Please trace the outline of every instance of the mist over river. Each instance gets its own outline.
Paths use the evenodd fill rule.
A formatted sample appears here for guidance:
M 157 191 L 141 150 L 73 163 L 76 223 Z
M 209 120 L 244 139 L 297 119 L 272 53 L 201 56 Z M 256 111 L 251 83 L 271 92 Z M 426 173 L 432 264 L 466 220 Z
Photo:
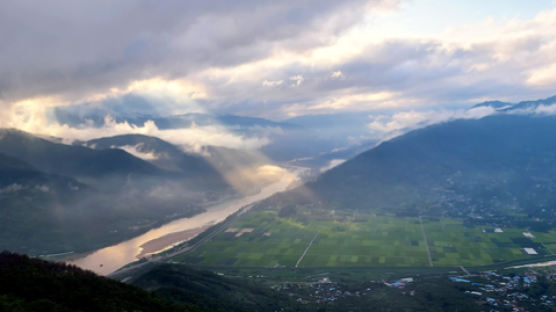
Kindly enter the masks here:
M 298 178 L 294 171 L 283 174 L 279 180 L 262 188 L 259 193 L 232 200 L 209 207 L 202 213 L 189 218 L 177 219 L 129 240 L 97 250 L 83 257 L 68 262 L 84 269 L 90 270 L 102 275 L 107 275 L 128 264 L 148 255 L 163 251 L 175 245 L 193 238 L 210 226 L 220 222 L 243 207 L 264 199 L 278 192 L 286 190 Z

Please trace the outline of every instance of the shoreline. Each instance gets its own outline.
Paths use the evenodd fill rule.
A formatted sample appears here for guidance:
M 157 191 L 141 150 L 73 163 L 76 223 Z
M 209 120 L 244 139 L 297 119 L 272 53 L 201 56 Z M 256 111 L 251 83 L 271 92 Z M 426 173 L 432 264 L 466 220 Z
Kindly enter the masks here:
M 192 239 L 213 225 L 220 222 L 230 215 L 246 206 L 288 189 L 291 184 L 297 180 L 297 174 L 289 172 L 279 180 L 262 188 L 259 193 L 222 202 L 205 208 L 205 212 L 190 217 L 177 219 L 120 243 L 93 251 L 83 257 L 74 257 L 66 263 L 78 266 L 83 269 L 90 270 L 100 275 L 108 275 L 130 263 L 159 253 L 169 249 L 182 242 Z
M 150 255 L 159 253 L 172 247 L 176 245 L 187 241 L 195 237 L 213 225 L 215 223 L 211 223 L 203 225 L 197 228 L 185 230 L 177 232 L 169 233 L 165 235 L 146 242 L 138 247 L 142 248 L 139 254 L 135 257 L 139 260 Z

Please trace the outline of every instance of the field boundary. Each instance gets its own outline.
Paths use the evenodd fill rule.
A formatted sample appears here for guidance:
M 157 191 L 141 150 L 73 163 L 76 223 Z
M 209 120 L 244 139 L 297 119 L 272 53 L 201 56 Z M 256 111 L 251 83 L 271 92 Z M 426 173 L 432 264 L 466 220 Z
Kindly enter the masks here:
M 299 265 L 307 253 L 313 243 L 318 236 L 320 232 L 317 232 L 313 238 L 309 243 L 300 257 L 297 261 L 295 265 L 295 268 L 298 268 Z
M 428 258 L 428 260 L 430 267 L 433 267 L 433 264 L 431 255 L 428 243 L 427 237 L 425 232 L 424 227 L 421 216 L 419 216 L 419 220 L 422 233 L 424 241 L 426 251 Z

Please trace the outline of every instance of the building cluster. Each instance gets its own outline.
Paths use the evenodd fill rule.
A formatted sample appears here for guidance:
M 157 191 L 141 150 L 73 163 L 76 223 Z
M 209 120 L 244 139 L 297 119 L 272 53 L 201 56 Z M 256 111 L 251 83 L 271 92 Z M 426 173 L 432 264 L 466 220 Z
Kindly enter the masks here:
M 468 274 L 461 276 L 448 276 L 446 283 L 452 284 L 462 296 L 477 303 L 481 310 L 493 312 L 500 311 L 551 311 L 556 305 L 556 296 L 546 288 L 556 283 L 556 274 L 529 270 L 518 274 L 501 271 L 488 271 L 474 275 Z M 287 294 L 301 304 L 324 304 L 333 303 L 351 297 L 352 299 L 368 296 L 379 293 L 385 289 L 391 289 L 395 291 L 400 291 L 402 295 L 418 296 L 418 287 L 421 282 L 421 278 L 406 277 L 388 281 L 370 281 L 359 286 L 361 289 L 354 288 L 340 283 L 333 282 L 328 278 L 324 277 L 317 281 L 311 282 L 287 282 L 274 285 L 273 289 Z M 444 279 L 446 276 L 439 276 L 434 278 Z
M 550 307 L 554 305 L 556 300 L 556 296 L 550 296 L 544 293 L 538 294 L 531 294 L 530 289 L 538 282 L 539 274 L 533 271 L 524 273 L 520 275 L 502 275 L 491 271 L 487 271 L 480 275 L 465 277 L 460 277 L 452 276 L 448 278 L 455 283 L 462 283 L 469 286 L 463 287 L 465 294 L 476 299 L 480 303 L 491 307 L 491 311 L 528 311 L 535 307 L 546 306 Z M 556 281 L 556 277 L 552 275 L 547 275 L 548 280 L 552 282 Z
M 298 283 L 291 282 L 279 284 L 272 286 L 272 289 L 284 292 L 288 292 L 288 296 L 297 297 L 296 301 L 302 304 L 316 303 L 319 304 L 332 303 L 343 297 L 353 297 L 351 296 L 359 297 L 368 295 L 371 291 L 371 289 L 367 288 L 356 291 L 350 291 L 343 289 L 339 284 L 332 282 L 329 278 L 325 277 L 315 282 L 296 282 Z

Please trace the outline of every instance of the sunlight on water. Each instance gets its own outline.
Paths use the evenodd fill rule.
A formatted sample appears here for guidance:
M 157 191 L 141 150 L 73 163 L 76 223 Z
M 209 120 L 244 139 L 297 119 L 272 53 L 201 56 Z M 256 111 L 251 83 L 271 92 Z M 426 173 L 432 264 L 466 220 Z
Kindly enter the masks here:
M 206 212 L 192 217 L 175 220 L 160 227 L 151 230 L 141 235 L 121 243 L 98 250 L 81 258 L 69 262 L 70 263 L 103 275 L 109 274 L 131 262 L 138 260 L 141 256 L 163 251 L 176 244 L 193 238 L 208 226 L 222 221 L 228 216 L 245 206 L 266 198 L 274 194 L 285 190 L 298 179 L 296 172 L 292 172 L 276 166 L 269 166 L 260 169 L 265 172 L 271 171 L 272 175 L 282 174 L 277 181 L 262 188 L 259 193 L 230 201 L 207 208 Z M 143 246 L 149 246 L 156 249 L 143 252 Z

